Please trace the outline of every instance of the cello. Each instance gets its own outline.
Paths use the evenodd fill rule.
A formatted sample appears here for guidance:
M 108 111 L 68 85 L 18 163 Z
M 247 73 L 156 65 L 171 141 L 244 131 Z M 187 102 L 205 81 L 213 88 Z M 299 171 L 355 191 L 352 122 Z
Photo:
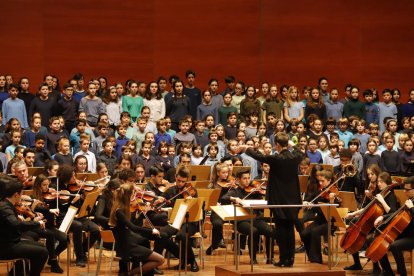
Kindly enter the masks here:
M 376 197 L 364 208 L 362 213 L 356 222 L 351 224 L 347 229 L 345 235 L 342 237 L 340 245 L 344 250 L 350 254 L 354 254 L 360 250 L 364 244 L 366 240 L 368 235 L 374 226 L 374 222 L 379 216 L 383 215 L 384 211 L 383 207 Z M 386 187 L 380 194 L 385 198 L 392 190 L 395 186 L 401 186 L 397 182 Z
M 374 263 L 379 261 L 388 251 L 389 246 L 391 245 L 406 228 L 410 224 L 412 217 L 409 209 L 405 204 L 383 223 L 387 224 L 386 228 L 382 231 L 380 233 L 373 241 L 366 251 L 366 256 Z

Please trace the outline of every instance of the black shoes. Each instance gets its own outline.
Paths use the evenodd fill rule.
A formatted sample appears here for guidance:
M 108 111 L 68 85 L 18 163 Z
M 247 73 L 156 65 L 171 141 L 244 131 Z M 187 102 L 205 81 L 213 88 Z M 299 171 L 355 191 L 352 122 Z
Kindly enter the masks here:
M 80 258 L 76 260 L 76 266 L 82 267 L 86 267 L 86 262 L 87 262 L 86 258 Z
M 293 259 L 282 260 L 284 261 L 280 260 L 279 262 L 275 262 L 274 265 L 274 266 L 281 267 L 292 267 L 294 263 L 294 259 L 292 258 Z
M 362 266 L 360 265 L 353 264 L 353 265 L 345 267 L 344 266 L 344 270 L 356 271 L 361 270 L 362 270 Z
M 326 247 L 323 248 L 323 253 L 324 255 L 328 255 L 328 248 Z
M 272 257 L 271 259 L 267 259 L 266 262 L 266 264 L 273 264 L 274 263 L 274 259 Z
M 154 268 L 153 270 L 154 274 L 159 275 L 163 275 L 164 273 L 164 272 L 157 268 Z
M 212 255 L 212 253 L 214 249 L 213 249 L 211 245 L 206 251 L 206 255 Z
M 54 273 L 62 273 L 64 272 L 62 268 L 59 265 L 58 261 L 56 260 L 50 260 L 49 263 L 51 266 L 51 272 Z
M 194 262 L 190 264 L 190 271 L 193 272 L 198 272 L 199 270 L 199 269 L 198 265 L 196 261 L 194 261 Z
M 252 262 L 253 265 L 257 265 L 258 263 L 259 262 L 255 259 L 253 259 Z

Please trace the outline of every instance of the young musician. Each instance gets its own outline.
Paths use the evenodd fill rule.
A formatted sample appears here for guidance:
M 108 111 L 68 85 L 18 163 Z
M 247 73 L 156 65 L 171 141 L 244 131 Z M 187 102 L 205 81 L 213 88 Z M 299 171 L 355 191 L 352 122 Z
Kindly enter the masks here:
M 87 261 L 86 254 L 98 239 L 100 236 L 99 228 L 97 224 L 85 217 L 74 219 L 69 229 L 73 235 L 73 239 L 74 247 L 76 258 L 76 265 L 81 267 L 85 267 Z M 59 167 L 58 173 L 59 187 L 59 191 L 64 190 L 70 190 L 69 188 L 70 184 L 76 183 L 75 174 L 71 166 L 63 165 Z M 57 226 L 61 224 L 70 206 L 73 205 L 78 208 L 82 207 L 83 201 L 80 196 L 75 196 L 73 200 L 67 203 L 59 202 L 59 215 L 56 219 Z M 82 231 L 86 231 L 90 233 L 89 248 L 88 247 L 88 240 L 86 239 L 82 240 Z M 80 195 L 81 186 L 74 193 Z
M 396 262 L 397 266 L 397 270 L 398 274 L 403 275 L 407 275 L 407 273 L 403 253 L 403 251 L 411 251 L 414 247 L 414 220 L 412 218 L 410 223 L 392 244 L 388 248 L 392 253 Z M 414 176 L 409 176 L 404 181 L 404 190 L 406 195 L 408 199 L 406 200 L 405 205 L 408 209 L 412 217 L 414 217 L 414 206 L 412 200 L 414 197 Z M 387 259 L 386 261 L 382 260 L 388 256 L 385 254 L 384 258 L 380 260 L 383 271 L 389 275 L 394 275 L 393 271 Z M 382 223 L 387 220 L 388 217 L 394 215 L 390 213 L 386 215 L 378 217 L 374 224 L 376 228 Z
M 187 186 L 190 179 L 190 172 L 188 168 L 184 165 L 179 165 L 176 169 L 175 182 L 177 184 L 169 188 L 163 195 L 163 196 L 168 202 L 167 206 L 173 207 L 177 199 L 190 198 L 197 198 L 197 192 L 195 188 L 191 186 Z M 190 271 L 194 272 L 198 272 L 199 268 L 197 263 L 195 259 L 194 253 L 192 249 L 191 244 L 186 242 L 186 233 L 190 236 L 194 235 L 198 229 L 198 224 L 194 222 L 188 223 L 183 223 L 181 227 L 176 234 L 176 240 L 181 242 L 183 250 L 187 250 L 187 263 L 190 264 Z M 183 253 L 180 262 L 180 268 L 185 268 L 185 253 Z M 174 233 L 170 233 L 173 235 Z
M 387 186 L 392 184 L 391 176 L 386 172 L 381 172 L 376 164 L 372 164 L 368 169 L 367 175 L 370 180 L 371 184 L 375 182 L 375 187 L 373 187 L 373 191 L 365 190 L 366 196 L 372 195 L 373 199 L 378 201 L 382 205 L 385 214 L 394 213 L 397 209 L 397 199 L 394 193 L 390 191 L 387 196 L 381 194 L 381 192 L 385 190 Z M 362 270 L 362 266 L 360 262 L 359 253 L 358 251 L 351 256 L 353 256 L 354 264 L 350 266 L 345 267 L 344 270 Z M 365 210 L 364 208 L 357 211 L 353 212 L 347 214 L 346 219 L 357 218 L 362 215 Z M 383 257 L 380 261 L 381 265 L 385 270 L 390 267 L 387 257 Z M 381 273 L 381 269 L 378 263 L 373 263 L 373 275 L 378 275 Z M 367 242 L 369 245 L 372 241 L 371 237 Z
M 314 220 L 311 224 L 302 231 L 301 236 L 303 242 L 304 242 L 306 253 L 308 257 L 310 262 L 318 263 L 322 264 L 321 241 L 321 235 L 327 235 L 328 228 L 328 224 L 326 220 L 324 215 L 319 207 L 311 209 L 315 212 Z M 319 172 L 318 171 L 319 187 L 314 193 L 307 194 L 307 197 L 303 203 L 305 205 L 312 200 L 318 197 L 317 202 L 328 203 L 334 203 L 336 199 L 336 195 L 328 189 L 326 189 L 331 183 L 333 180 L 333 175 L 331 171 L 324 170 Z M 321 194 L 325 189 L 326 191 L 322 196 Z
M 32 208 L 36 212 L 42 213 L 46 220 L 46 229 L 42 231 L 40 230 L 33 230 L 35 237 L 42 237 L 46 238 L 46 247 L 49 253 L 49 257 L 48 264 L 51 265 L 51 272 L 58 273 L 63 273 L 63 269 L 59 265 L 57 258 L 67 247 L 67 235 L 56 228 L 55 218 L 59 213 L 59 209 L 57 209 L 56 199 L 57 195 L 52 194 L 49 187 L 50 183 L 49 178 L 42 174 L 41 174 L 36 177 L 33 188 L 33 193 L 31 197 L 36 200 L 32 203 Z M 58 246 L 56 246 L 56 241 L 58 241 Z
M 240 233 L 244 234 L 249 236 L 249 251 L 253 255 L 253 259 L 250 261 L 254 264 L 258 264 L 256 257 L 259 245 L 260 235 L 264 235 L 266 238 L 266 256 L 267 258 L 266 263 L 269 264 L 273 262 L 273 235 L 272 230 L 265 220 L 263 216 L 263 210 L 255 210 L 256 217 L 253 221 L 253 250 L 250 246 L 251 243 L 250 240 L 252 237 L 250 236 L 251 230 L 250 220 L 237 221 L 237 228 Z M 229 204 L 232 202 L 240 203 L 244 199 L 262 199 L 262 195 L 257 192 L 248 192 L 250 185 L 250 171 L 239 171 L 237 177 L 238 187 L 230 190 L 222 197 L 222 204 Z
M 297 172 L 299 164 L 303 158 L 303 154 L 299 149 L 295 148 L 292 152 L 288 150 L 288 146 L 294 146 L 293 143 L 289 144 L 289 138 L 287 134 L 279 131 L 275 136 L 274 140 L 275 144 L 275 148 L 277 153 L 273 155 L 265 156 L 255 151 L 252 147 L 238 146 L 242 150 L 246 150 L 246 154 L 252 157 L 260 162 L 269 164 L 270 168 L 269 180 L 267 188 L 266 197 L 268 204 L 272 205 L 285 204 L 301 204 L 302 202 L 300 194 L 299 181 Z M 280 256 L 279 262 L 275 263 L 274 266 L 290 267 L 294 265 L 295 243 L 294 225 L 299 211 L 299 208 L 281 208 L 277 209 L 271 209 L 275 218 L 276 229 L 275 236 L 277 242 L 279 246 Z
M 39 244 L 30 240 L 21 240 L 22 235 L 21 231 L 36 229 L 40 228 L 45 229 L 45 224 L 40 218 L 36 218 L 32 221 L 21 221 L 18 219 L 15 205 L 19 204 L 21 200 L 21 194 L 23 189 L 23 185 L 15 179 L 2 175 L 0 178 L 0 199 L 1 197 L 0 206 L 0 259 L 7 259 L 22 258 L 29 259 L 31 268 L 30 275 L 35 276 L 39 276 L 48 257 L 48 252 L 46 248 Z M 23 271 L 19 269 L 17 275 L 23 275 Z
M 218 163 L 214 166 L 213 173 L 212 183 L 210 183 L 209 188 L 214 189 L 219 189 L 221 190 L 219 198 L 218 203 L 222 204 L 222 199 L 225 194 L 231 189 L 237 187 L 234 180 L 234 177 L 230 175 L 230 171 L 228 165 L 225 163 Z M 213 211 L 210 216 L 210 220 L 212 224 L 212 242 L 210 247 L 206 251 L 206 255 L 211 255 L 213 250 L 219 248 L 217 247 L 225 246 L 223 240 L 223 227 L 224 221 Z
M 134 275 L 140 272 L 139 262 L 143 262 L 142 269 L 143 274 L 151 272 L 155 268 L 163 264 L 164 260 L 162 256 L 143 246 L 136 244 L 133 237 L 132 232 L 148 232 L 156 235 L 160 235 L 159 230 L 140 227 L 133 224 L 130 220 L 130 205 L 131 199 L 134 195 L 134 187 L 130 184 L 123 184 L 114 192 L 114 199 L 109 221 L 109 226 L 113 227 L 113 232 L 115 237 L 117 254 L 124 260 L 132 258 L 133 267 L 129 274 L 123 271 L 120 273 L 123 275 Z

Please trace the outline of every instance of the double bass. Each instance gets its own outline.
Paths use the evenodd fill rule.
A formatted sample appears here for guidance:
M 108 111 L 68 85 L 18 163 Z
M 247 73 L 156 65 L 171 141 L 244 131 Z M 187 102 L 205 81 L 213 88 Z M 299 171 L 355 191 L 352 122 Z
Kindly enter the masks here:
M 364 244 L 366 240 L 368 235 L 371 231 L 373 229 L 375 220 L 384 213 L 384 209 L 382 205 L 375 197 L 364 209 L 362 213 L 356 222 L 351 224 L 347 229 L 345 235 L 342 237 L 340 245 L 344 250 L 350 254 L 354 254 L 360 250 Z M 385 198 L 391 192 L 394 187 L 401 185 L 396 183 L 395 183 L 386 187 L 380 194 Z

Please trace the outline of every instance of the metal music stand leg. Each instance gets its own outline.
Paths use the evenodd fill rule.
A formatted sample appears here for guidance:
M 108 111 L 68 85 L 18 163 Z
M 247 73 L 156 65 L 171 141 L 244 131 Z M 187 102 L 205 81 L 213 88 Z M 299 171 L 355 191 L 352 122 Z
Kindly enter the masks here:
M 254 245 L 253 238 L 253 209 L 251 208 L 249 208 L 250 212 L 250 258 L 251 268 L 251 272 L 253 272 L 253 250 L 254 252 L 253 243 Z
M 327 211 L 328 217 L 328 251 L 328 268 L 330 271 L 332 267 L 331 252 L 331 233 L 331 207 L 329 206 Z

